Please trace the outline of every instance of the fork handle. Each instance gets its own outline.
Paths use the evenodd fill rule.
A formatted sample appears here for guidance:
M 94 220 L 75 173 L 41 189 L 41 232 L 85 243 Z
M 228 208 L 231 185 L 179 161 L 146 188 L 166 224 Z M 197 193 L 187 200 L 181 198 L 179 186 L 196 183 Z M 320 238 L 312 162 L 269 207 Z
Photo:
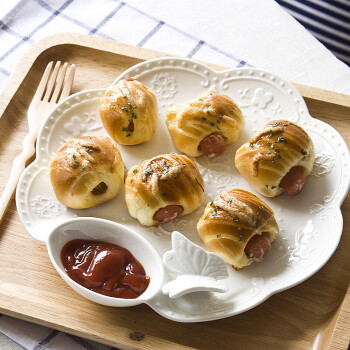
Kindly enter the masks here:
M 0 199 L 0 223 L 1 223 L 13 196 L 19 179 L 25 168 L 26 161 L 35 153 L 35 149 L 34 144 L 37 137 L 37 130 L 30 130 L 26 136 L 23 141 L 23 149 L 21 153 L 14 159 L 12 167 L 10 176 L 8 182 Z

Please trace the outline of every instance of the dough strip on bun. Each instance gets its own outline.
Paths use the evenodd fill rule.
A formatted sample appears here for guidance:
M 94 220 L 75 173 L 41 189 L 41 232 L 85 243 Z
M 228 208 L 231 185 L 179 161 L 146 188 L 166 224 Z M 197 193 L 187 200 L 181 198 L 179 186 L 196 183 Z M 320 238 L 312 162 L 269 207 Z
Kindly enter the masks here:
M 161 223 L 165 223 L 191 213 L 197 209 L 202 202 L 204 197 L 204 183 L 201 175 L 195 164 L 187 156 L 178 154 L 163 154 L 144 161 L 132 167 L 128 172 L 125 183 L 125 198 L 128 209 L 131 216 L 139 220 L 141 224 L 149 226 L 155 226 Z
M 232 99 L 228 96 L 211 91 L 204 91 L 197 98 L 183 102 L 170 108 L 166 112 L 166 123 L 174 144 L 178 150 L 192 157 L 197 157 L 204 154 L 209 157 L 213 157 L 222 154 L 226 149 L 226 145 L 230 144 L 236 141 L 244 127 L 245 123 L 243 116 L 239 108 Z
M 278 237 L 279 230 L 272 209 L 258 197 L 247 191 L 240 189 L 232 189 L 221 193 L 218 198 L 213 201 L 208 203 L 202 216 L 197 223 L 198 234 L 208 249 L 222 257 L 226 263 L 230 264 L 236 269 L 240 269 L 253 263 L 262 261 L 264 257 L 269 251 L 271 247 L 271 243 Z
M 290 195 L 296 195 L 301 192 L 306 182 L 306 178 L 312 171 L 315 156 L 313 143 L 306 131 L 296 124 L 286 120 L 276 120 L 270 122 L 255 136 L 249 140 L 238 149 L 235 156 L 235 163 L 238 170 L 245 179 L 256 191 L 265 196 L 270 197 L 274 197 L 286 191 Z

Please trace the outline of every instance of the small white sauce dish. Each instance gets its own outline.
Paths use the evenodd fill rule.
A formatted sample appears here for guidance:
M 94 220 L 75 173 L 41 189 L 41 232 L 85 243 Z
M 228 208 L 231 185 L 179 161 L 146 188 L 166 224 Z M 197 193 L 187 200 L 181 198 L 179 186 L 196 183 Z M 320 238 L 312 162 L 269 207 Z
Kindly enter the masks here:
M 127 307 L 145 303 L 154 297 L 161 289 L 165 281 L 165 270 L 160 256 L 150 243 L 140 235 L 131 229 L 115 222 L 93 217 L 81 217 L 68 220 L 55 227 L 48 237 L 46 242 L 49 256 L 53 265 L 64 280 L 70 287 L 84 297 L 92 301 L 103 305 L 115 307 Z M 143 294 L 134 299 L 126 299 L 107 296 L 94 292 L 84 287 L 77 283 L 69 277 L 65 270 L 61 260 L 61 252 L 66 243 L 75 239 L 79 239 L 103 241 L 118 245 L 129 250 L 137 260 L 141 263 L 150 279 L 150 284 Z
M 144 237 L 128 227 L 112 221 L 94 217 L 80 217 L 67 220 L 54 228 L 48 236 L 46 242 L 49 257 L 53 265 L 63 279 L 71 288 L 84 297 L 92 301 L 103 305 L 115 307 L 127 307 L 144 303 L 150 305 L 162 294 L 171 299 L 177 298 L 187 294 L 201 291 L 226 293 L 228 289 L 226 285 L 218 281 L 228 279 L 228 272 L 225 262 L 217 255 L 207 251 L 193 243 L 180 232 L 174 231 L 171 236 L 172 250 L 165 252 L 162 259 L 156 250 Z M 97 293 L 79 284 L 69 277 L 62 263 L 61 254 L 63 247 L 69 242 L 76 239 L 102 241 L 115 244 L 128 250 L 144 268 L 146 275 L 150 277 L 150 283 L 145 292 L 135 299 L 128 299 L 112 297 Z

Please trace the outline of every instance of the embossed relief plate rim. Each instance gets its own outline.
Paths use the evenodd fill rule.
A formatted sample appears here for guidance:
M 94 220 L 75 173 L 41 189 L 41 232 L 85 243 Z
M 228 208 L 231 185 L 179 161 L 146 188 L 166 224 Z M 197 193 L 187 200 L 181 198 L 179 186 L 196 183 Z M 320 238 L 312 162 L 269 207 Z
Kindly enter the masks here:
M 42 242 L 46 241 L 46 235 L 43 235 L 41 230 L 46 227 L 36 227 L 35 222 L 32 218 L 31 213 L 30 206 L 27 205 L 28 199 L 28 193 L 35 178 L 39 173 L 44 171 L 48 172 L 50 157 L 48 149 L 53 130 L 66 113 L 72 109 L 86 103 L 96 100 L 97 104 L 106 89 L 92 89 L 90 90 L 86 90 L 73 94 L 56 106 L 49 114 L 45 120 L 39 132 L 36 145 L 36 154 L 37 156 L 34 162 L 29 165 L 22 174 L 19 180 L 16 192 L 16 204 L 19 215 L 27 231 L 33 238 Z M 56 200 L 58 206 L 64 209 L 67 208 L 64 206 Z M 47 227 L 47 234 L 52 228 Z
M 136 78 L 154 71 L 160 71 L 170 69 L 177 69 L 200 75 L 201 75 L 206 79 L 212 78 L 214 85 L 219 83 L 224 86 L 228 81 L 241 79 L 250 80 L 260 80 L 276 86 L 276 88 L 283 90 L 293 98 L 295 95 L 296 100 L 292 102 L 297 108 L 300 103 L 302 109 L 298 113 L 302 113 L 306 112 L 305 116 L 312 118 L 309 114 L 306 104 L 304 100 L 296 88 L 291 84 L 282 78 L 275 74 L 261 69 L 250 67 L 228 69 L 220 71 L 216 71 L 201 63 L 187 58 L 167 57 L 154 59 L 134 65 L 117 77 L 111 85 L 112 86 L 116 84 L 119 80 L 130 77 L 136 77 Z M 207 81 L 203 84 L 206 85 Z
M 338 148 L 343 148 L 342 153 L 338 152 L 338 157 L 342 162 L 341 169 L 344 176 L 340 175 L 338 188 L 331 201 L 335 203 L 337 213 L 334 214 L 333 220 L 339 221 L 340 227 L 336 242 L 329 251 L 329 254 L 324 263 L 329 259 L 334 252 L 339 242 L 341 236 L 343 220 L 340 211 L 340 207 L 349 190 L 350 184 L 348 173 L 344 170 L 344 166 L 349 170 L 350 152 L 345 142 L 339 133 L 331 126 L 321 121 L 314 118 L 310 115 L 304 99 L 293 85 L 279 76 L 271 72 L 253 67 L 228 69 L 220 71 L 216 71 L 201 63 L 187 58 L 169 57 L 164 57 L 143 62 L 131 67 L 116 78 L 112 85 L 114 85 L 121 79 L 131 77 L 142 78 L 153 71 L 158 72 L 164 70 L 176 69 L 186 71 L 196 74 L 200 74 L 206 79 L 212 79 L 213 83 L 209 88 L 224 82 L 223 84 L 236 80 L 251 80 L 262 81 L 272 85 L 276 88 L 281 90 L 290 100 L 291 104 L 295 107 L 297 120 L 289 119 L 299 124 L 307 130 L 311 128 L 322 128 L 322 132 L 317 131 L 321 135 L 326 138 L 326 132 L 331 139 L 335 150 L 337 141 Z M 320 265 L 314 273 L 324 265 Z M 330 202 L 325 200 L 326 205 Z M 218 91 L 224 94 L 225 91 Z
M 332 212 L 335 217 L 335 223 L 338 241 L 333 242 L 333 246 L 322 258 L 317 267 L 310 267 L 301 278 L 294 279 L 282 285 L 276 283 L 273 289 L 268 282 L 262 285 L 258 278 L 252 281 L 254 295 L 247 301 L 238 302 L 237 307 L 231 303 L 220 309 L 220 301 L 223 297 L 218 294 L 213 298 L 212 307 L 203 311 L 197 308 L 190 308 L 185 311 L 175 303 L 163 303 L 165 297 L 161 297 L 157 302 L 149 304 L 153 309 L 165 317 L 179 322 L 193 322 L 204 321 L 227 317 L 246 311 L 258 305 L 272 295 L 280 291 L 294 286 L 309 277 L 325 264 L 336 248 L 341 235 L 342 225 L 342 220 L 339 207 L 345 196 L 349 186 L 349 180 L 339 179 L 343 188 L 338 190 L 338 196 L 336 201 L 333 197 L 329 202 L 325 201 L 324 208 L 329 209 L 329 205 L 333 204 Z M 154 62 L 169 61 L 177 62 L 182 70 L 186 72 L 187 66 L 180 62 L 186 61 L 186 64 L 195 64 L 199 67 L 203 67 L 207 72 L 202 74 L 204 78 L 209 76 L 215 83 L 220 84 L 222 78 L 228 78 L 227 74 L 241 72 L 237 78 L 244 80 L 247 73 L 247 79 L 252 80 L 255 73 L 261 81 L 265 82 L 266 76 L 275 76 L 274 82 L 282 83 L 293 91 L 292 96 L 300 99 L 295 110 L 301 105 L 305 107 L 301 120 L 301 125 L 308 128 L 320 127 L 323 133 L 327 134 L 334 142 L 334 147 L 344 147 L 343 155 L 338 154 L 343 161 L 349 163 L 349 152 L 344 141 L 335 129 L 326 124 L 312 118 L 309 114 L 303 99 L 294 87 L 280 78 L 270 73 L 255 69 L 236 69 L 217 72 L 199 63 L 185 59 L 157 59 L 145 62 L 133 67 L 122 74 L 118 79 L 124 77 L 138 67 L 141 76 L 142 68 L 147 66 L 146 72 L 152 72 L 152 67 L 161 71 L 167 72 L 167 67 L 152 66 Z M 29 211 L 24 199 L 28 194 L 28 189 L 34 174 L 47 165 L 47 157 L 44 162 L 45 143 L 51 135 L 48 127 L 53 121 L 56 125 L 65 113 L 75 106 L 79 106 L 94 100 L 98 104 L 98 96 L 106 89 L 95 89 L 83 91 L 71 96 L 53 111 L 45 122 L 38 138 L 37 151 L 38 156 L 35 162 L 30 165 L 23 174 L 20 181 L 16 198 L 19 210 L 19 214 L 27 230 L 31 233 L 31 228 L 27 227 L 25 214 Z M 164 228 L 162 232 L 158 231 L 159 236 L 165 234 L 168 229 Z M 156 230 L 150 229 L 146 231 L 154 234 Z M 75 215 L 86 215 L 79 211 Z M 295 99 L 290 103 L 295 106 Z M 135 225 L 135 229 L 141 229 L 139 226 Z M 37 234 L 32 237 L 39 239 Z M 266 80 L 271 85 L 271 79 Z M 219 162 L 220 158 L 213 161 Z M 85 94 L 86 98 L 81 98 Z M 321 213 L 326 209 L 321 209 Z M 194 239 L 193 235 L 189 237 Z M 339 146 L 335 145 L 336 141 Z M 191 98 L 195 96 L 187 96 Z

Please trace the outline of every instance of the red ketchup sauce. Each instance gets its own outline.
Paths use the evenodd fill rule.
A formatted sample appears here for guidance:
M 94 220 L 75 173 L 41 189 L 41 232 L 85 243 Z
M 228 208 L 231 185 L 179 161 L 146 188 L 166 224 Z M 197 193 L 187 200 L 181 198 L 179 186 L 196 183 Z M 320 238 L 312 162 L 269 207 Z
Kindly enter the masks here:
M 150 277 L 147 276 L 143 267 L 128 250 L 115 244 L 99 241 L 77 239 L 69 242 L 64 246 L 61 252 L 61 260 L 68 276 L 81 285 L 88 289 L 101 294 L 112 297 L 128 299 L 134 299 L 141 295 L 147 288 L 150 282 Z

